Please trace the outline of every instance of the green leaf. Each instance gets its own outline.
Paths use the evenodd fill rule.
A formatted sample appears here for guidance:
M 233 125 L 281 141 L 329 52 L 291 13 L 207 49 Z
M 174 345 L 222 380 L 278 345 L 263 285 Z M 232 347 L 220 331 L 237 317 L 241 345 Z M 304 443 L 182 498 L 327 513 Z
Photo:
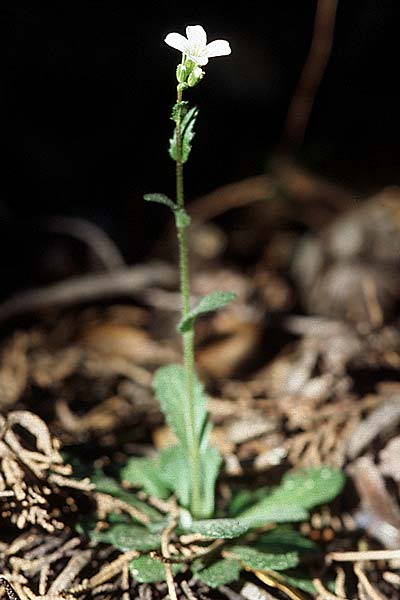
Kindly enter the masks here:
M 197 107 L 194 107 L 189 110 L 181 120 L 180 128 L 181 136 L 181 162 L 185 163 L 188 159 L 191 149 L 191 143 L 194 136 L 194 126 L 198 115 L 198 111 Z M 177 158 L 176 136 L 175 131 L 170 139 L 169 152 L 172 159 L 176 162 Z
M 222 459 L 219 451 L 215 447 L 208 446 L 205 450 L 201 449 L 200 460 L 201 474 L 202 488 L 201 492 L 202 502 L 202 513 L 198 516 L 209 517 L 214 514 L 215 494 L 215 488 L 216 482 L 220 469 L 222 463 Z
M 169 490 L 162 481 L 160 477 L 160 462 L 159 458 L 130 458 L 125 466 L 121 469 L 120 474 L 121 478 L 131 484 L 131 485 L 143 488 L 148 494 L 164 499 L 168 498 L 169 494 Z
M 256 548 L 265 552 L 287 552 L 294 551 L 300 553 L 314 553 L 319 551 L 318 547 L 312 540 L 301 535 L 302 534 L 289 525 L 279 525 L 272 530 L 259 535 L 254 545 Z
M 229 516 L 235 517 L 242 513 L 247 509 L 263 498 L 269 493 L 270 493 L 271 487 L 264 486 L 253 490 L 243 489 L 234 494 L 232 499 L 229 504 L 228 511 Z
M 89 518 L 81 518 L 75 525 L 75 529 L 80 535 L 84 535 L 97 542 L 112 545 L 123 551 L 132 550 L 144 551 L 155 550 L 159 548 L 161 544 L 161 532 L 159 526 L 158 531 L 151 532 L 146 528 L 125 520 L 121 521 L 121 515 L 111 514 L 116 517 L 115 525 L 114 523 L 107 529 L 103 531 L 96 530 L 97 525 L 96 520 Z M 161 531 L 167 526 L 170 520 L 163 522 Z M 155 524 L 150 524 L 149 527 L 155 527 Z
M 132 517 L 125 513 L 109 513 L 106 517 L 107 522 L 113 525 L 116 524 L 131 524 L 132 522 Z
M 182 444 L 177 445 L 163 449 L 160 453 L 160 475 L 164 484 L 172 491 L 175 492 L 182 506 L 188 507 L 190 503 L 190 495 L 191 491 L 190 484 L 190 473 L 188 460 L 186 451 Z
M 186 101 L 180 101 L 182 102 L 178 102 L 173 106 L 172 110 L 171 119 L 175 122 L 176 122 L 181 119 L 183 119 L 186 114 L 188 110 L 188 104 L 190 104 Z
M 163 412 L 169 425 L 186 451 L 190 449 L 190 437 L 191 425 L 189 419 L 190 417 L 188 409 L 188 389 L 185 369 L 180 365 L 172 364 L 159 368 L 156 372 L 153 381 L 156 396 L 160 403 Z M 200 443 L 201 437 L 207 417 L 206 401 L 206 397 L 204 393 L 203 386 L 194 373 L 193 382 L 193 388 L 194 396 L 193 401 L 195 409 L 195 420 L 196 436 Z
M 293 569 L 293 570 L 282 572 L 284 573 L 275 574 L 276 578 L 294 587 L 313 595 L 317 593 L 317 591 L 313 583 L 312 579 L 304 570 L 298 569 Z
M 123 489 L 118 482 L 114 479 L 105 475 L 102 472 L 98 471 L 91 478 L 92 482 L 96 485 L 96 491 L 111 495 L 137 508 L 142 512 L 150 517 L 153 521 L 158 521 L 162 519 L 162 517 L 158 511 L 144 502 L 140 501 L 134 494 Z
M 239 579 L 241 568 L 239 561 L 228 559 L 223 559 L 214 563 L 196 574 L 196 578 L 210 587 L 215 588 L 219 586 L 228 584 Z
M 134 550 L 145 551 L 155 550 L 159 548 L 161 544 L 160 534 L 151 533 L 143 527 L 130 524 L 118 524 L 111 526 L 108 530 L 101 532 L 92 531 L 90 537 L 96 541 L 110 544 L 122 551 Z
M 243 535 L 248 529 L 248 525 L 237 519 L 223 518 L 219 519 L 208 519 L 193 521 L 190 527 L 190 532 L 199 533 L 207 537 L 215 539 L 232 539 Z
M 191 492 L 190 481 L 190 468 L 187 455 L 181 444 L 163 449 L 160 454 L 160 476 L 164 484 L 173 492 L 178 496 L 181 506 L 188 508 L 190 504 L 190 496 Z M 214 511 L 214 504 L 215 484 L 219 471 L 221 463 L 220 453 L 217 449 L 208 446 L 205 451 L 200 452 L 201 486 L 201 516 L 208 517 L 212 515 Z
M 290 499 L 290 503 L 296 503 L 307 509 L 331 501 L 339 494 L 343 487 L 345 482 L 345 476 L 343 472 L 337 469 L 330 467 L 322 467 L 318 468 L 306 468 L 288 473 L 284 476 L 281 484 L 273 493 L 275 499 L 278 500 Z
M 191 310 L 189 314 L 179 323 L 178 327 L 181 332 L 185 332 L 191 329 L 196 318 L 201 315 L 218 309 L 223 307 L 236 298 L 236 294 L 232 292 L 223 292 L 217 291 L 203 297 L 195 308 Z
M 183 118 L 181 123 L 182 145 L 182 162 L 185 163 L 189 156 L 191 149 L 191 143 L 194 136 L 194 126 L 198 116 L 199 111 L 197 107 L 193 107 L 189 109 Z
M 71 453 L 66 451 L 61 452 L 64 462 L 68 463 L 72 466 L 73 470 L 73 475 L 75 479 L 82 479 L 86 477 L 91 478 L 93 471 L 93 463 L 87 464 L 82 462 L 78 457 Z
M 284 476 L 280 485 L 272 489 L 268 495 L 253 506 L 241 513 L 241 517 L 248 518 L 253 522 L 253 526 L 261 526 L 268 522 L 284 522 L 301 520 L 307 517 L 307 510 L 315 506 L 329 501 L 336 497 L 343 487 L 345 479 L 344 474 L 339 470 L 329 467 L 310 468 L 288 473 Z
M 175 216 L 176 224 L 177 228 L 180 229 L 187 227 L 190 225 L 191 219 L 189 215 L 185 209 L 183 208 L 176 208 L 174 212 L 175 212 Z
M 255 528 L 261 527 L 268 523 L 288 523 L 302 521 L 308 518 L 309 514 L 307 510 L 300 506 L 296 505 L 283 505 L 279 506 L 278 504 L 266 505 L 260 502 L 240 515 L 241 518 L 245 519 L 250 527 Z
M 143 555 L 133 560 L 129 563 L 129 570 L 137 582 L 142 583 L 156 583 L 165 581 L 165 569 L 163 563 L 147 555 Z M 182 570 L 182 566 L 177 564 L 171 566 L 173 574 L 176 574 Z
M 95 530 L 96 526 L 96 521 L 91 517 L 80 517 L 79 521 L 75 522 L 74 528 L 77 532 L 78 534 L 88 536 L 86 537 L 91 537 L 93 531 Z
M 154 202 L 165 205 L 172 210 L 175 216 L 176 224 L 178 228 L 184 228 L 190 225 L 191 219 L 188 213 L 183 207 L 179 207 L 174 201 L 164 194 L 160 193 L 150 193 L 144 195 L 144 199 L 150 202 Z
M 154 202 L 159 203 L 165 205 L 171 209 L 173 211 L 177 210 L 176 209 L 176 205 L 169 197 L 164 194 L 160 193 L 148 193 L 143 196 L 145 201 Z
M 229 548 L 230 558 L 241 561 L 241 563 L 255 570 L 274 570 L 279 571 L 288 569 L 297 566 L 299 561 L 297 553 L 293 552 L 281 553 L 265 553 L 248 546 L 234 546 Z
M 124 492 L 119 483 L 113 478 L 106 475 L 101 471 L 97 470 L 91 477 L 92 482 L 96 485 L 96 491 L 118 497 Z
M 166 417 L 167 422 L 178 439 L 178 444 L 174 447 L 163 450 L 160 457 L 161 462 L 160 478 L 168 488 L 177 493 L 182 506 L 189 507 L 191 490 L 191 481 L 189 463 L 189 459 L 192 441 L 190 436 L 191 428 L 190 417 L 188 409 L 188 395 L 186 373 L 182 366 L 173 364 L 159 368 L 154 376 L 153 385 L 162 410 Z M 221 460 L 219 452 L 208 445 L 208 439 L 211 426 L 208 421 L 207 406 L 207 400 L 201 383 L 194 374 L 193 379 L 195 432 L 199 448 L 201 492 L 201 504 L 199 517 L 207 517 L 213 515 L 215 482 L 220 468 Z

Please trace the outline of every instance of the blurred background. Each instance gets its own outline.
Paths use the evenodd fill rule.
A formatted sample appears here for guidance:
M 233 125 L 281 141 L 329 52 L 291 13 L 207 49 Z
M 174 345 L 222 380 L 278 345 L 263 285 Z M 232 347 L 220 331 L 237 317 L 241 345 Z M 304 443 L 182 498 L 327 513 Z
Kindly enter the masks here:
M 129 263 L 144 259 L 163 230 L 165 212 L 143 204 L 142 194 L 153 190 L 174 194 L 174 167 L 165 150 L 172 127 L 169 117 L 175 94 L 174 70 L 180 55 L 162 42 L 167 32 L 183 32 L 187 24 L 203 24 L 211 39 L 224 38 L 230 40 L 233 56 L 210 61 L 203 84 L 186 95 L 201 108 L 194 149 L 185 174 L 188 201 L 225 184 L 267 171 L 281 143 L 287 112 L 310 48 L 317 2 L 309 0 L 289 0 L 237 3 L 142 2 L 96 1 L 38 3 L 3 1 L 1 6 L 1 142 L 0 251 L 1 295 L 38 283 L 45 283 L 70 274 L 59 246 L 43 233 L 45 220 L 56 215 L 83 217 L 99 225 L 112 237 Z M 332 51 L 314 101 L 303 144 L 294 149 L 297 161 L 317 173 L 366 195 L 388 184 L 399 184 L 399 166 L 398 7 L 395 0 L 363 0 L 348 2 L 338 2 Z

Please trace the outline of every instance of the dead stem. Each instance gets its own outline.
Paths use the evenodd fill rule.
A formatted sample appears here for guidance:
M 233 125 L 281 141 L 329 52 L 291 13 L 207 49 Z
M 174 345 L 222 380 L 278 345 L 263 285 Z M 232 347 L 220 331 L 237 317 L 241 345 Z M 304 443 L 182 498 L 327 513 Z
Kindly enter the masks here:
M 72 277 L 63 281 L 46 286 L 34 288 L 14 295 L 0 305 L 0 323 L 21 314 L 30 313 L 50 307 L 70 306 L 74 304 L 124 295 L 135 296 L 146 293 L 149 286 L 159 284 L 171 285 L 176 279 L 176 271 L 165 263 L 155 262 L 145 265 L 138 265 L 116 269 L 111 272 Z
M 86 550 L 81 552 L 80 552 L 73 555 L 65 567 L 53 582 L 48 591 L 48 595 L 57 595 L 70 586 L 80 571 L 90 562 L 92 555 L 92 550 Z
M 316 94 L 324 73 L 331 53 L 336 16 L 337 0 L 319 0 L 316 9 L 313 35 L 310 49 L 291 102 L 288 111 L 281 143 L 281 148 L 286 152 L 293 152 L 301 146 L 309 119 Z
M 47 554 L 39 558 L 31 560 L 19 557 L 10 557 L 10 563 L 14 569 L 21 570 L 28 572 L 31 576 L 39 573 L 41 569 L 45 564 L 49 564 L 66 556 L 67 556 L 70 551 L 73 550 L 80 545 L 80 537 L 75 537 L 70 539 L 60 548 L 51 554 Z
M 338 567 L 336 570 L 337 576 L 336 574 L 335 583 L 335 591 L 338 596 L 345 597 L 346 593 L 345 592 L 345 588 L 346 578 L 344 569 L 342 567 Z
M 187 581 L 182 581 L 180 585 L 183 592 L 188 600 L 196 600 L 196 597 L 191 590 L 189 585 Z
M 125 563 L 122 569 L 121 588 L 123 592 L 122 595 L 122 599 L 120 600 L 130 600 L 129 585 L 129 572 L 128 563 Z
M 166 578 L 170 600 L 177 600 L 177 596 L 176 591 L 171 565 L 168 560 L 171 556 L 169 548 L 169 542 L 170 536 L 173 531 L 176 527 L 178 522 L 178 518 L 179 514 L 177 506 L 175 502 L 173 502 L 171 511 L 172 520 L 168 525 L 163 531 L 161 537 L 161 549 L 163 558 L 167 559 L 164 563 Z
M 198 558 L 203 558 L 208 555 L 214 553 L 219 548 L 224 545 L 225 541 L 226 540 L 216 540 L 213 542 L 208 546 L 204 548 L 198 547 L 194 547 L 193 549 L 194 553 L 191 557 L 191 562 Z
M 149 517 L 144 513 L 135 507 L 123 501 L 108 494 L 97 492 L 95 496 L 97 504 L 99 519 L 104 521 L 108 513 L 115 512 L 118 514 L 122 512 L 126 512 L 141 523 L 145 525 L 149 524 Z
M 5 590 L 8 596 L 9 600 L 21 600 L 7 579 L 2 576 L 0 576 L 0 584 Z
M 363 551 L 341 552 L 332 552 L 327 555 L 326 559 L 328 563 L 332 561 L 341 562 L 349 562 L 379 560 L 387 560 L 400 559 L 400 550 L 379 550 Z
M 341 596 L 337 596 L 337 595 L 330 592 L 325 587 L 322 582 L 319 578 L 314 578 L 313 583 L 318 593 L 318 597 L 322 600 L 347 600 L 346 597 Z
M 107 582 L 122 571 L 124 566 L 141 554 L 133 549 L 117 557 L 115 560 L 101 568 L 100 571 L 89 579 L 85 579 L 79 584 L 67 590 L 71 594 L 76 594 L 97 588 Z
M 39 595 L 40 595 L 44 596 L 46 593 L 48 585 L 48 578 L 50 569 L 50 565 L 46 564 L 40 569 L 39 584 L 38 588 L 39 590 Z
M 46 230 L 58 234 L 71 236 L 85 243 L 90 249 L 100 260 L 105 270 L 109 271 L 126 265 L 125 261 L 117 245 L 107 233 L 100 227 L 94 223 L 83 218 L 64 216 L 54 216 L 41 220 L 39 225 Z
M 364 590 L 368 596 L 372 600 L 386 600 L 386 597 L 380 594 L 372 585 L 364 572 L 362 567 L 360 563 L 356 562 L 353 567 L 354 572 L 359 580 L 359 584 Z

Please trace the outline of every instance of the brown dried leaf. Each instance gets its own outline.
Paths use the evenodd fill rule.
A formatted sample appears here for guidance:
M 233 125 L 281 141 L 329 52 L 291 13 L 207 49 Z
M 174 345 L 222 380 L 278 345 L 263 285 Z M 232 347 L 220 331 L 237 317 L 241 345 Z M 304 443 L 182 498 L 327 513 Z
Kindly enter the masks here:
M 1 353 L 0 362 L 0 408 L 4 410 L 8 409 L 14 405 L 19 398 L 26 386 L 28 375 L 28 364 L 27 351 L 30 340 L 29 334 L 21 333 L 14 335 L 4 346 Z
M 199 366 L 212 376 L 216 378 L 227 378 L 232 376 L 235 371 L 249 356 L 259 341 L 261 332 L 259 327 L 254 323 L 242 323 L 235 328 L 228 336 L 218 340 L 207 345 L 204 349 L 200 349 L 197 353 L 197 358 Z
M 358 426 L 353 433 L 349 440 L 347 453 L 350 458 L 354 458 L 373 441 L 376 436 L 383 435 L 389 431 L 393 430 L 400 422 L 400 396 L 396 394 L 389 396 L 383 403 L 370 413 Z
M 390 312 L 399 296 L 397 277 L 399 265 L 400 231 L 400 190 L 396 188 L 388 188 L 375 197 L 340 216 L 318 236 L 306 236 L 296 255 L 293 265 L 293 273 L 305 305 L 310 313 L 328 316 L 345 318 L 357 323 L 365 323 L 377 328 L 382 324 L 384 316 Z
M 400 543 L 400 509 L 397 503 L 389 493 L 387 489 L 382 475 L 379 469 L 374 463 L 370 456 L 364 456 L 351 463 L 348 470 L 353 479 L 361 500 L 361 510 L 358 517 L 359 521 L 370 534 L 381 542 L 385 547 L 392 548 L 398 548 Z
M 175 351 L 169 347 L 163 345 L 154 341 L 150 337 L 144 330 L 121 324 L 106 323 L 102 324 L 89 326 L 81 333 L 79 341 L 83 346 L 101 354 L 111 355 L 115 357 L 122 357 L 130 360 L 139 365 L 152 364 L 163 364 L 177 360 L 177 355 Z
M 390 477 L 396 481 L 400 483 L 400 436 L 397 436 L 388 442 L 384 449 L 379 453 L 380 463 L 379 462 L 380 471 L 385 475 Z

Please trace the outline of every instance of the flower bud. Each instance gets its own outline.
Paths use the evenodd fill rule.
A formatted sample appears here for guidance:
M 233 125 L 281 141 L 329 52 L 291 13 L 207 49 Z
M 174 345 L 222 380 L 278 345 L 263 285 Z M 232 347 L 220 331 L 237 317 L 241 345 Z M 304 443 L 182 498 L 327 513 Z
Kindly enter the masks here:
M 196 66 L 192 71 L 189 76 L 187 80 L 187 83 L 189 87 L 193 87 L 199 83 L 203 78 L 205 74 L 205 73 L 200 67 Z
M 185 67 L 187 68 L 188 74 L 196 67 L 196 63 L 192 60 L 188 58 L 187 57 L 184 63 Z
M 176 72 L 177 81 L 180 83 L 182 83 L 186 81 L 188 75 L 188 71 L 187 67 L 183 64 L 179 64 L 177 67 Z

